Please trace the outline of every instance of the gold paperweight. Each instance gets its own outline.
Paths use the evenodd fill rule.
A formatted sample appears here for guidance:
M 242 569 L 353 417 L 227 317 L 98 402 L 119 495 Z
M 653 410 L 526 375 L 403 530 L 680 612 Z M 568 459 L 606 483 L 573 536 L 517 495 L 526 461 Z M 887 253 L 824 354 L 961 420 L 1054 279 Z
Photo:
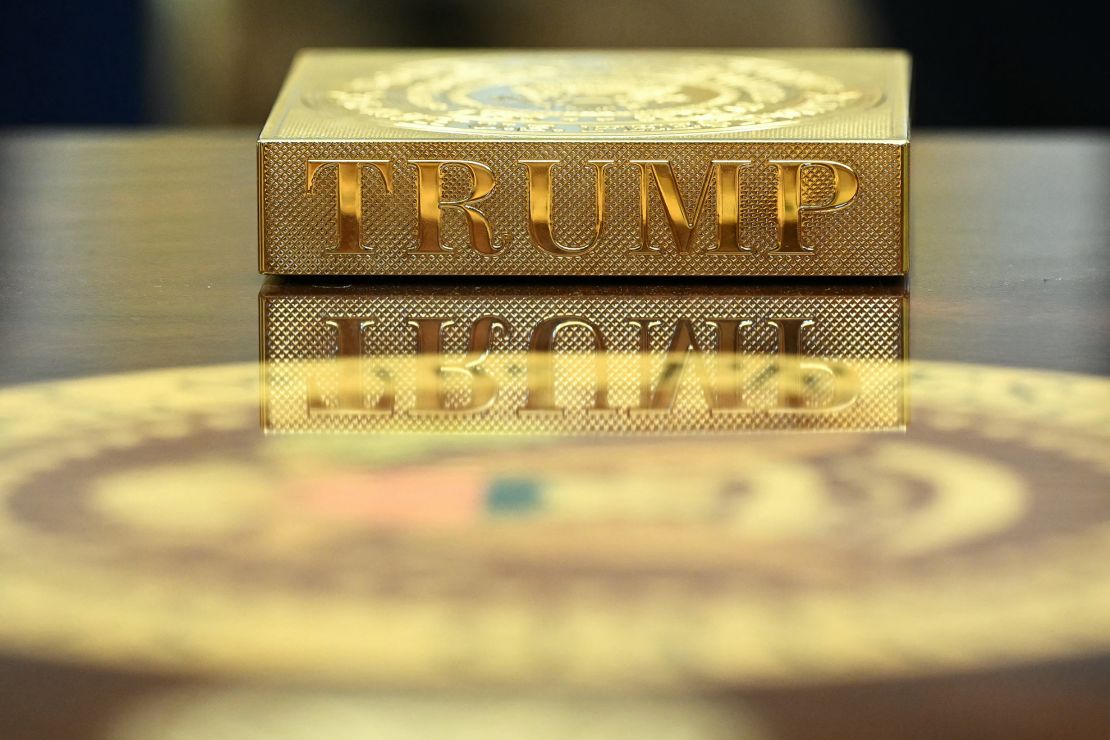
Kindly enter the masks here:
M 905 274 L 909 59 L 902 52 L 873 50 L 607 51 L 394 51 L 312 50 L 299 54 L 258 141 L 260 272 L 277 275 L 835 275 L 884 276 Z
M 446 285 L 318 286 L 270 282 L 260 294 L 263 426 L 267 432 L 368 432 L 610 435 L 775 430 L 902 430 L 906 424 L 904 376 L 906 302 L 903 287 L 795 286 L 708 287 L 703 285 L 631 286 Z

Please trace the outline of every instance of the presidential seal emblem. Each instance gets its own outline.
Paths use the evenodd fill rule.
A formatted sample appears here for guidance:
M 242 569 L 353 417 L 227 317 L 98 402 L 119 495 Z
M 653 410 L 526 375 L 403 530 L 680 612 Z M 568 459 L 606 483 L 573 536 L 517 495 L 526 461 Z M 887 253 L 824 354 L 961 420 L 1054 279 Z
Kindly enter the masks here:
M 312 106 L 359 114 L 391 126 L 425 131 L 467 134 L 548 134 L 561 137 L 620 136 L 722 132 L 777 126 L 872 104 L 879 98 L 875 92 L 851 87 L 836 79 L 769 58 L 685 53 L 624 55 L 581 52 L 515 54 L 476 54 L 404 61 L 332 89 L 309 93 L 305 101 Z

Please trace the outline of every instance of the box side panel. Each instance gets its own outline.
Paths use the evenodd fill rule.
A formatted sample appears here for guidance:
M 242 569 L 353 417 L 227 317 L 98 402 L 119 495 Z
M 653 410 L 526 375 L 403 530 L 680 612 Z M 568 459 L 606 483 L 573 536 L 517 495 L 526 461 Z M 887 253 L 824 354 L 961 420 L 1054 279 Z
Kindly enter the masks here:
M 261 175 L 263 194 L 263 270 L 269 274 L 376 275 L 892 275 L 903 274 L 903 158 L 900 144 L 856 143 L 681 143 L 377 142 L 267 143 Z M 415 253 L 418 243 L 417 160 L 451 160 L 475 162 L 488 167 L 495 184 L 489 195 L 469 205 L 489 222 L 495 254 L 483 254 L 472 246 L 463 209 L 449 206 L 441 211 L 441 254 Z M 775 161 L 832 161 L 852 169 L 859 185 L 849 203 L 829 210 L 836 184 L 833 168 L 806 165 L 801 172 L 801 244 L 813 251 L 786 255 L 779 246 L 778 203 L 781 175 Z M 371 166 L 362 169 L 359 253 L 338 254 L 338 166 L 319 167 L 310 193 L 306 188 L 308 160 L 385 160 L 392 177 L 392 192 L 387 192 L 381 172 Z M 729 254 L 718 252 L 717 188 L 705 182 L 713 161 L 747 161 L 739 170 L 739 243 L 743 251 Z M 551 254 L 534 245 L 529 229 L 528 160 L 552 160 L 553 240 L 575 254 Z M 694 224 L 685 252 L 679 246 L 653 180 L 648 183 L 648 224 L 646 245 L 641 228 L 641 168 L 633 162 L 647 160 L 668 163 L 685 210 L 674 215 Z M 475 188 L 470 170 L 460 164 L 443 167 L 442 201 L 466 201 Z M 596 160 L 613 162 L 605 168 L 605 205 L 600 236 L 595 241 Z M 704 189 L 702 209 L 696 207 Z

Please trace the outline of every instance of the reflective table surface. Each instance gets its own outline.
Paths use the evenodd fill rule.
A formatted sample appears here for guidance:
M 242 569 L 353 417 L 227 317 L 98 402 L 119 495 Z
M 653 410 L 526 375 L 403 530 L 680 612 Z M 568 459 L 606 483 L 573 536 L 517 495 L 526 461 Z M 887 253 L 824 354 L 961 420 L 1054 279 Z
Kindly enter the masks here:
M 0 151 L 0 584 L 0 738 L 475 736 L 825 738 L 1102 737 L 1110 717 L 1110 300 L 1110 140 L 1099 134 L 916 134 L 913 147 L 909 281 L 552 280 L 266 281 L 256 273 L 255 167 L 252 132 L 145 134 L 7 134 Z

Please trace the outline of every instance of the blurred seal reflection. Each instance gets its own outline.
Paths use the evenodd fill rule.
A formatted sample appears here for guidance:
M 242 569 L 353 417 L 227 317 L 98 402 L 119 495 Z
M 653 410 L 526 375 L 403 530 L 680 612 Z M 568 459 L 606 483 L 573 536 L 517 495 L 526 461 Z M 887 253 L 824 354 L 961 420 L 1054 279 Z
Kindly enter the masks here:
M 381 285 L 372 283 L 340 286 L 270 281 L 260 293 L 263 427 L 270 432 L 336 431 L 367 432 L 634 433 L 751 430 L 897 430 L 906 426 L 904 361 L 907 300 L 903 285 L 833 286 L 577 285 Z
M 257 424 L 258 367 L 254 364 L 174 369 L 17 386 L 0 391 L 0 650 L 39 658 L 187 675 L 379 688 L 386 691 L 561 690 L 601 693 L 692 693 L 740 687 L 799 686 L 951 672 L 1104 651 L 1110 642 L 1110 578 L 1103 564 L 1110 555 L 1110 381 L 1097 377 L 964 365 L 913 364 L 913 422 L 904 433 L 623 435 L 606 438 L 422 434 L 261 434 Z

